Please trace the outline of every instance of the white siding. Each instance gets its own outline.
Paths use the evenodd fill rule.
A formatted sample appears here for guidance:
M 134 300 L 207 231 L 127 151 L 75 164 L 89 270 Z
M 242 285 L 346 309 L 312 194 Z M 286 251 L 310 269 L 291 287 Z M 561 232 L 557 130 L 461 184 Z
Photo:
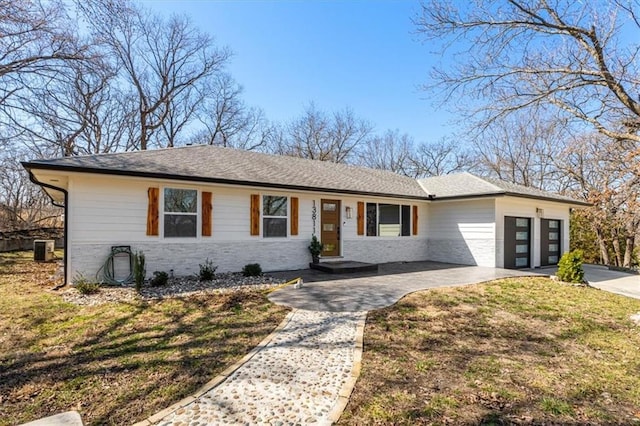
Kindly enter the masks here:
M 504 267 L 504 216 L 532 218 L 532 243 L 530 264 L 534 267 L 538 267 L 541 265 L 540 258 L 540 218 L 535 209 L 541 209 L 544 211 L 542 218 L 549 219 L 557 219 L 562 221 L 562 244 L 561 248 L 563 252 L 568 250 L 569 246 L 569 205 L 552 202 L 530 199 L 510 197 L 504 197 L 496 199 L 496 254 L 495 261 L 497 267 Z
M 300 198 L 299 217 L 299 235 L 289 238 L 296 239 L 307 238 L 311 233 L 311 199 L 309 195 L 271 190 L 166 182 L 116 177 L 84 177 L 74 179 L 70 197 L 70 215 L 72 219 L 70 223 L 73 233 L 73 242 L 82 243 L 119 243 L 123 241 L 140 242 L 159 241 L 169 244 L 217 241 L 252 241 L 258 238 L 249 234 L 250 218 L 250 194 L 296 196 Z M 150 186 L 196 189 L 200 191 L 209 191 L 213 193 L 213 236 L 195 239 L 165 239 L 146 235 L 147 197 L 147 190 Z M 160 216 L 160 232 L 162 235 L 162 210 Z
M 423 260 L 427 258 L 427 205 L 423 203 L 419 206 L 420 222 L 419 236 L 406 237 L 373 237 L 357 236 L 357 201 L 417 205 L 407 200 L 363 198 L 304 192 L 286 192 L 274 190 L 182 182 L 160 181 L 150 179 L 74 174 L 70 178 L 68 251 L 70 280 L 77 271 L 92 279 L 109 254 L 112 245 L 130 245 L 133 250 L 141 250 L 146 254 L 148 276 L 155 270 L 172 271 L 177 275 L 196 274 L 200 265 L 208 258 L 219 267 L 218 271 L 239 271 L 247 263 L 260 263 L 265 271 L 306 268 L 310 259 L 307 247 L 313 232 L 312 209 L 315 201 L 317 207 L 316 234 L 320 232 L 320 199 L 341 199 L 342 233 L 342 255 L 345 259 L 378 262 L 405 260 Z M 210 191 L 213 195 L 213 225 L 211 237 L 184 238 L 166 238 L 146 235 L 147 191 L 150 186 L 162 188 L 166 186 Z M 264 238 L 250 235 L 250 194 L 295 196 L 299 198 L 299 235 L 285 238 Z M 348 205 L 352 210 L 352 218 L 346 218 L 345 209 Z M 160 216 L 160 232 L 162 236 L 162 210 Z
M 145 237 L 146 225 L 147 197 L 147 189 L 149 185 L 142 182 L 131 182 L 116 178 L 110 180 L 90 177 L 84 179 L 72 178 L 70 184 L 69 197 L 69 236 L 71 244 L 79 242 L 118 242 L 122 240 L 131 240 L 138 241 Z
M 494 199 L 482 199 L 480 200 L 454 201 L 437 201 L 429 204 L 428 245 L 428 260 L 452 263 L 495 267 L 495 216 Z
M 408 200 L 361 198 L 345 198 L 345 205 L 353 208 L 353 218 L 349 220 L 343 220 L 345 235 L 343 243 L 343 255 L 346 259 L 363 262 L 380 263 L 402 261 L 418 261 L 427 260 L 428 252 L 428 220 L 429 206 L 425 203 L 416 203 Z M 418 206 L 418 235 L 399 237 L 357 236 L 357 204 L 358 200 L 367 203 L 383 203 Z M 413 214 L 411 209 L 411 218 Z

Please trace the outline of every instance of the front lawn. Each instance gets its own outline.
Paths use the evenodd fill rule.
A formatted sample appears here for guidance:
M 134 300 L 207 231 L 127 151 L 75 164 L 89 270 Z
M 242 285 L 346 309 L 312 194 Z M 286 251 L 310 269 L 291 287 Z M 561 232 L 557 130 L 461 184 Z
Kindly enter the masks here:
M 347 408 L 338 424 L 453 424 L 457 425 L 498 424 L 640 424 L 640 327 L 629 319 L 630 315 L 640 312 L 640 301 L 585 287 L 575 287 L 540 278 L 519 278 L 459 288 L 431 290 L 407 296 L 392 307 L 372 312 L 368 316 L 365 334 L 362 372 Z
M 0 254 L 0 425 L 13 425 L 68 410 L 78 410 L 87 425 L 132 424 L 180 400 L 242 357 L 272 331 L 286 315 L 287 309 L 269 303 L 263 290 L 221 295 L 205 295 L 146 302 L 140 300 L 82 307 L 65 302 L 54 292 L 48 290 L 52 285 L 46 282 L 55 269 L 54 264 L 33 264 L 31 252 Z

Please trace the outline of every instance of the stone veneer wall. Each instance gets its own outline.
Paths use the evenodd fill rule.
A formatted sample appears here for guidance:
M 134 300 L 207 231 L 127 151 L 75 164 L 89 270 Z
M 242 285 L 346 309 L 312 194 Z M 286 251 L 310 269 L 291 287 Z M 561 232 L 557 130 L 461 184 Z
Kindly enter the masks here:
M 240 271 L 247 263 L 260 263 L 264 271 L 291 270 L 308 268 L 308 264 L 311 260 L 307 247 L 308 242 L 304 240 L 272 241 L 262 239 L 254 241 L 216 242 L 196 243 L 139 243 L 131 246 L 132 251 L 141 251 L 145 253 L 148 277 L 152 275 L 153 271 L 174 271 L 175 275 L 191 275 L 199 273 L 199 265 L 210 259 L 218 268 L 217 272 Z M 402 239 L 349 240 L 344 242 L 344 259 L 376 263 L 399 261 L 418 261 L 427 259 L 427 239 L 406 238 Z M 112 244 L 77 244 L 72 246 L 69 253 L 73 267 L 72 276 L 79 271 L 88 278 L 93 278 L 109 256 Z
M 402 261 L 420 261 L 427 260 L 428 253 L 427 248 L 427 239 L 423 238 L 414 238 L 410 237 L 404 238 L 400 237 L 391 239 L 379 238 L 364 238 L 353 240 L 348 240 L 343 243 L 344 247 L 345 259 L 364 262 L 376 263 L 380 263 Z
M 264 271 L 299 269 L 307 267 L 311 259 L 307 249 L 308 242 L 299 240 L 273 242 L 261 240 L 254 242 L 241 241 L 227 242 L 185 243 L 169 243 L 165 244 L 151 243 L 137 243 L 131 247 L 132 251 L 141 251 L 145 253 L 147 274 L 150 277 L 154 271 L 168 271 L 173 270 L 175 275 L 189 275 L 198 274 L 200 265 L 208 258 L 218 267 L 217 272 L 234 272 L 241 271 L 244 265 L 251 263 L 260 263 Z M 98 270 L 104 263 L 110 253 L 112 244 L 77 244 L 71 246 L 70 254 L 72 268 L 71 277 L 77 272 L 83 273 L 88 278 L 94 278 Z

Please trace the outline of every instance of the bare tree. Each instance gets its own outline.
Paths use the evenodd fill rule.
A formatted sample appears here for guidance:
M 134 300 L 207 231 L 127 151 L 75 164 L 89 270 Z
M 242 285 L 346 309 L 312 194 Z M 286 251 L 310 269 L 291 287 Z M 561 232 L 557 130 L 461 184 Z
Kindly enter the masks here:
M 400 134 L 398 130 L 388 130 L 381 136 L 374 136 L 364 143 L 362 148 L 358 151 L 358 164 L 371 168 L 387 170 L 408 176 L 412 174 L 411 168 L 414 155 L 414 143 L 412 138 L 407 134 Z
M 444 138 L 434 143 L 422 143 L 416 149 L 411 161 L 411 175 L 415 177 L 425 177 L 436 176 L 465 171 L 469 169 L 473 164 L 473 160 L 467 151 L 458 143 L 449 139 Z
M 21 141 L 33 139 L 24 127 L 11 125 L 11 118 L 21 114 L 20 120 L 27 120 L 26 115 L 13 108 L 22 99 L 33 100 L 32 88 L 41 83 L 56 84 L 60 81 L 61 75 L 70 64 L 83 63 L 91 54 L 87 46 L 81 43 L 77 35 L 72 21 L 67 17 L 64 1 L 24 0 L 0 0 L 0 229 L 7 230 L 31 228 L 44 221 L 54 225 L 60 214 L 60 209 L 51 208 L 41 189 L 30 183 L 27 174 L 18 162 L 25 156 Z
M 177 128 L 183 128 L 186 122 L 194 118 L 193 110 L 203 97 L 194 95 L 201 84 L 222 70 L 230 56 L 229 50 L 216 48 L 211 37 L 195 28 L 186 17 L 173 15 L 166 20 L 128 0 L 97 0 L 89 2 L 77 2 L 79 10 L 83 13 L 93 34 L 105 47 L 115 59 L 124 79 L 130 84 L 138 103 L 139 149 L 146 150 L 152 141 L 161 146 L 172 146 L 176 143 L 172 138 L 166 141 L 152 136 L 170 119 L 171 123 L 165 126 L 164 136 L 175 138 Z
M 98 57 L 90 60 L 74 62 L 59 71 L 58 77 L 54 80 L 31 79 L 31 86 L 8 100 L 1 109 L 0 122 L 16 134 L 14 140 L 31 149 L 33 153 L 39 156 L 68 156 L 116 151 L 130 147 L 132 143 L 132 123 L 134 106 L 130 99 L 116 89 L 112 83 L 116 75 Z
M 59 77 L 59 73 L 71 62 L 84 61 L 90 54 L 86 45 L 80 43 L 73 24 L 67 17 L 65 5 L 62 1 L 26 0 L 0 0 L 0 115 L 9 110 L 8 102 L 15 102 L 15 97 L 28 96 L 29 88 L 34 85 L 34 80 L 45 81 L 54 81 Z M 0 140 L 0 146 L 16 145 L 16 137 L 20 135 L 20 130 L 7 127 L 6 123 L 0 123 L 4 129 L 3 136 Z
M 249 107 L 241 100 L 242 87 L 234 81 L 228 73 L 222 73 L 210 80 L 206 90 L 207 95 L 198 117 L 203 129 L 193 138 L 196 143 L 201 143 L 252 150 L 264 148 L 272 133 L 272 126 L 266 119 L 262 110 Z
M 30 182 L 27 173 L 17 160 L 24 159 L 22 152 L 12 148 L 0 158 L 0 231 L 12 230 L 31 229 L 43 224 L 54 226 L 59 225 L 62 209 L 51 206 L 50 202 L 41 190 Z
M 626 149 L 621 152 L 621 143 L 596 135 L 587 134 L 575 139 L 567 147 L 556 166 L 573 180 L 575 194 L 594 204 L 591 208 L 574 213 L 587 219 L 585 222 L 591 225 L 595 233 L 600 251 L 600 257 L 605 264 L 630 267 L 634 261 L 633 256 L 640 223 L 640 184 L 639 176 L 634 168 L 638 165 L 628 161 L 636 147 L 629 140 L 622 146 Z
M 186 142 L 206 100 L 214 100 L 221 93 L 211 90 L 210 81 L 218 76 L 230 55 L 227 49 L 216 49 L 211 38 L 193 27 L 187 18 L 179 16 L 163 19 L 128 0 L 101 0 L 77 3 L 79 16 L 86 18 L 91 37 L 79 37 L 76 22 L 67 16 L 68 2 L 61 0 L 0 0 L 0 161 L 3 167 L 0 194 L 4 223 L 20 227 L 37 220 L 27 213 L 44 199 L 40 191 L 27 190 L 31 185 L 18 163 L 19 158 L 66 156 L 138 149 L 154 146 L 171 146 Z M 245 126 L 229 139 L 254 143 L 268 131 L 268 124 L 259 110 L 243 107 Z
M 486 174 L 507 181 L 523 185 L 556 192 L 566 192 L 569 188 L 569 181 L 565 174 L 558 169 L 557 164 L 562 161 L 562 154 L 570 140 L 566 127 L 559 120 L 547 117 L 541 110 L 535 114 L 526 114 L 522 111 L 515 113 L 496 122 L 484 131 L 477 134 L 472 143 L 476 157 L 477 166 Z
M 356 151 L 371 135 L 373 128 L 367 121 L 356 117 L 352 110 L 348 108 L 330 115 L 316 108 L 314 104 L 310 104 L 301 116 L 286 125 L 281 138 L 277 140 L 273 149 L 276 153 L 305 158 L 342 163 L 355 161 Z
M 75 33 L 71 30 L 74 28 L 67 16 L 63 1 L 21 0 L 0 0 L 0 83 L 0 104 L 10 95 L 16 91 L 20 90 L 20 78 L 26 75 L 47 75 L 52 78 L 55 72 L 68 61 L 84 60 L 87 48 L 79 43 Z
M 640 26 L 640 8 L 636 0 L 625 0 L 576 2 L 567 0 L 510 0 L 502 2 L 479 1 L 455 3 L 444 0 L 427 0 L 422 5 L 422 10 L 416 20 L 417 30 L 428 42 L 442 45 L 441 51 L 451 53 L 451 66 L 435 69 L 432 75 L 434 84 L 427 87 L 442 87 L 445 91 L 445 99 L 458 99 L 458 95 L 465 95 L 466 103 L 478 108 L 466 112 L 465 118 L 475 113 L 481 125 L 485 126 L 517 110 L 534 108 L 542 105 L 555 107 L 556 112 L 588 126 L 613 139 L 640 141 L 640 104 L 638 97 L 640 86 L 638 30 Z
M 182 145 L 190 137 L 185 133 L 197 117 L 198 111 L 202 106 L 204 95 L 196 86 L 187 87 L 167 103 L 165 118 L 160 123 L 160 132 L 153 133 L 153 138 L 156 145 L 161 146 L 172 147 Z

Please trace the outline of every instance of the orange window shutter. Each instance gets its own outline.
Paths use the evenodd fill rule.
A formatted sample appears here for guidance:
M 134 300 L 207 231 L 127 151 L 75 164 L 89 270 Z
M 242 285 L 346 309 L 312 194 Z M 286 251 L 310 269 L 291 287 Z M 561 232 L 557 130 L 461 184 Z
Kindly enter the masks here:
M 260 198 L 259 194 L 251 194 L 251 208 L 250 213 L 251 217 L 250 228 L 250 235 L 254 236 L 258 236 L 260 233 Z
M 147 222 L 147 226 L 146 235 L 151 236 L 159 236 L 159 188 L 150 187 L 148 190 L 148 203 Z
M 291 218 L 290 235 L 298 235 L 299 210 L 299 199 L 296 197 L 291 197 Z
M 365 221 L 364 213 L 365 209 L 364 208 L 364 202 L 358 202 L 357 205 L 357 235 L 364 235 Z
M 413 207 L 412 205 L 413 213 L 412 235 L 418 235 L 418 206 L 414 205 Z
M 212 236 L 212 192 L 202 192 L 202 236 Z

